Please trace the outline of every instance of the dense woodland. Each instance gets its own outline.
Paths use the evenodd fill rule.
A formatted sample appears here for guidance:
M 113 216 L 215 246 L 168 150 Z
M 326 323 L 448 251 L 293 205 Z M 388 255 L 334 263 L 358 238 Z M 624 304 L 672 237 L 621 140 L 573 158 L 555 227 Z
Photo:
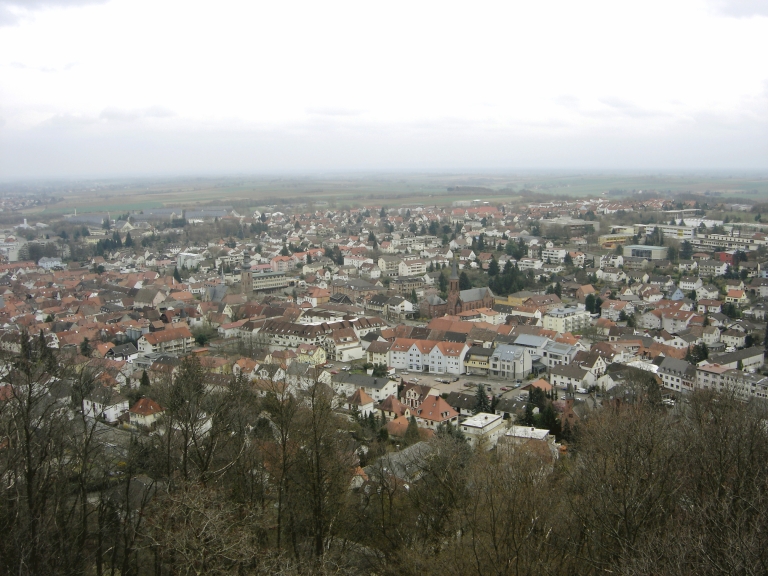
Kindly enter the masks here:
M 351 483 L 360 458 L 354 449 L 365 439 L 368 463 L 393 448 L 384 436 L 334 414 L 330 390 L 318 383 L 296 398 L 278 383 L 265 397 L 256 394 L 248 383 L 235 379 L 226 387 L 211 388 L 196 361 L 185 361 L 176 377 L 152 386 L 154 396 L 167 410 L 163 434 L 136 436 L 125 445 L 115 438 L 116 430 L 82 416 L 79 401 L 96 385 L 87 368 L 76 368 L 34 338 L 18 355 L 6 358 L 0 409 L 0 573 L 24 575 L 59 574 L 138 575 L 207 574 L 453 574 L 457 575 L 628 574 L 768 574 L 768 431 L 764 406 L 698 393 L 680 411 L 670 412 L 646 393 L 639 403 L 610 405 L 576 428 L 568 453 L 553 463 L 527 447 L 472 451 L 462 437 L 445 430 L 435 436 L 413 465 L 418 479 L 406 482 L 380 470 L 359 487 Z

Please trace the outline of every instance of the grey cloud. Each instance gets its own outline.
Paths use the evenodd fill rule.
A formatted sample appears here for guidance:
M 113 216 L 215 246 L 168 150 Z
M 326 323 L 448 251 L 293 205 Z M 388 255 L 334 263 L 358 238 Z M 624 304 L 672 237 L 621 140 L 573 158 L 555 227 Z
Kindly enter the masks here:
M 131 122 L 145 118 L 168 118 L 176 115 L 173 111 L 160 106 L 154 106 L 143 109 L 132 109 L 106 108 L 99 114 L 99 119 L 108 121 L 123 122 Z
M 139 116 L 135 111 L 118 109 L 116 108 L 106 108 L 100 113 L 99 118 L 103 120 L 111 121 L 128 122 L 133 121 L 139 118 Z
M 96 121 L 93 117 L 68 114 L 57 114 L 40 123 L 38 128 L 46 129 L 50 128 L 55 130 L 66 129 L 81 128 L 88 125 L 94 124 Z
M 726 16 L 738 18 L 750 18 L 755 16 L 768 17 L 768 0 L 712 0 L 711 4 L 718 13 Z
M 149 118 L 167 118 L 175 116 L 175 112 L 171 110 L 164 107 L 158 106 L 155 106 L 147 108 L 143 111 L 143 116 Z
M 46 73 L 54 73 L 59 71 L 59 69 L 52 67 L 31 67 L 19 62 L 11 62 L 10 66 L 17 69 L 26 70 L 32 70 L 41 72 Z M 64 70 L 68 70 L 72 68 L 75 64 L 69 64 L 62 68 Z
M 608 97 L 600 99 L 600 103 L 609 108 L 609 113 L 634 118 L 664 117 L 669 115 L 668 113 L 656 110 L 652 110 L 640 107 L 633 103 L 623 99 L 614 97 Z M 599 117 L 606 115 L 601 112 L 592 112 L 590 113 L 585 113 L 586 116 Z
M 574 127 L 548 130 L 522 125 L 497 126 L 447 119 L 443 122 L 369 125 L 336 130 L 310 123 L 288 127 L 224 129 L 199 129 L 157 123 L 144 125 L 139 122 L 114 124 L 93 118 L 60 116 L 33 130 L 0 130 L 0 180 L 35 176 L 53 177 L 257 173 L 268 171 L 389 170 L 578 169 L 746 169 L 768 171 L 768 121 L 764 118 L 727 119 L 711 115 L 702 115 L 667 125 L 657 131 L 635 130 L 620 122 L 610 127 Z M 62 129 L 62 126 L 78 126 L 82 129 Z
M 18 24 L 22 18 L 18 12 L 20 10 L 27 13 L 48 8 L 67 8 L 98 4 L 104 4 L 110 0 L 0 0 L 0 27 L 5 26 L 12 26 Z

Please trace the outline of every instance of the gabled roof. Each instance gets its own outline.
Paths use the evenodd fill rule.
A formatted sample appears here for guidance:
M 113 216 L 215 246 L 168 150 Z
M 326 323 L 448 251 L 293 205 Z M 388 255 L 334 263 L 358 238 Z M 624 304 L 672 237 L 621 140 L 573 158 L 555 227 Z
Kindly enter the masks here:
M 358 388 L 347 400 L 349 404 L 353 404 L 357 406 L 364 406 L 370 404 L 374 402 L 372 398 L 361 388 Z
M 158 332 L 146 333 L 143 337 L 149 344 L 154 345 L 161 343 L 182 339 L 188 339 L 193 337 L 188 327 L 186 326 L 182 326 L 177 328 L 167 329 Z
M 427 396 L 417 410 L 418 416 L 423 419 L 435 422 L 443 422 L 448 421 L 458 416 L 458 414 L 442 397 L 436 396 Z
M 163 412 L 164 410 L 159 404 L 148 398 L 142 398 L 134 404 L 129 410 L 130 413 L 133 413 L 138 415 L 147 416 Z

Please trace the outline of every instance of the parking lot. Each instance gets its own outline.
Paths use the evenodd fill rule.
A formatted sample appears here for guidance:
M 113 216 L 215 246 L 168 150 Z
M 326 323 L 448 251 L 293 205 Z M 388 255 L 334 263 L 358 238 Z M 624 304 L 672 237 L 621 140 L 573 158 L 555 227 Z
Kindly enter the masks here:
M 515 398 L 522 393 L 527 395 L 527 392 L 521 392 L 514 381 L 493 379 L 482 375 L 459 375 L 456 382 L 457 375 L 451 374 L 433 374 L 425 372 L 418 372 L 397 370 L 395 379 L 436 388 L 442 394 L 448 394 L 452 392 L 463 392 L 474 395 L 476 388 L 472 386 L 466 384 L 484 384 L 491 395 L 507 398 Z M 334 372 L 342 373 L 346 368 L 354 369 L 356 364 L 335 361 L 329 363 L 334 365 L 330 370 Z M 586 394 L 575 394 L 571 395 L 578 401 L 582 401 L 590 396 Z M 562 390 L 558 390 L 558 395 L 560 399 L 564 398 L 566 393 Z M 532 380 L 523 380 L 521 386 L 528 384 Z M 447 384 L 438 380 L 451 380 Z

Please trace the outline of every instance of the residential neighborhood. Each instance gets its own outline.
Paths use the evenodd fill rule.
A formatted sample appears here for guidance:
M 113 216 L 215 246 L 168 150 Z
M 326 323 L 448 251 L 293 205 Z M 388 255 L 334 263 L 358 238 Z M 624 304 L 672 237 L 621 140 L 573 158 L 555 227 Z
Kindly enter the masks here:
M 250 397 L 257 403 L 242 414 L 248 429 L 271 439 L 280 422 L 264 411 L 294 403 L 313 414 L 320 401 L 348 437 L 348 458 L 355 463 L 350 489 L 364 489 L 388 462 L 400 482 L 416 482 L 418 464 L 406 458 L 427 458 L 433 439 L 454 436 L 475 452 L 507 456 L 531 449 L 549 470 L 568 453 L 579 429 L 608 409 L 652 403 L 671 416 L 683 414 L 696 394 L 721 394 L 745 403 L 768 401 L 768 372 L 765 367 L 768 249 L 762 229 L 705 218 L 710 208 L 657 198 L 610 201 L 599 199 L 521 203 L 454 202 L 452 206 L 367 207 L 308 210 L 307 206 L 265 206 L 250 213 L 227 205 L 194 210 L 177 208 L 119 215 L 68 215 L 38 227 L 5 229 L 0 251 L 0 348 L 5 356 L 0 398 L 15 398 L 18 359 L 36 349 L 58 414 L 91 422 L 119 435 L 114 450 L 128 450 L 132 443 L 184 446 L 227 430 L 220 400 L 237 393 L 227 411 Z

